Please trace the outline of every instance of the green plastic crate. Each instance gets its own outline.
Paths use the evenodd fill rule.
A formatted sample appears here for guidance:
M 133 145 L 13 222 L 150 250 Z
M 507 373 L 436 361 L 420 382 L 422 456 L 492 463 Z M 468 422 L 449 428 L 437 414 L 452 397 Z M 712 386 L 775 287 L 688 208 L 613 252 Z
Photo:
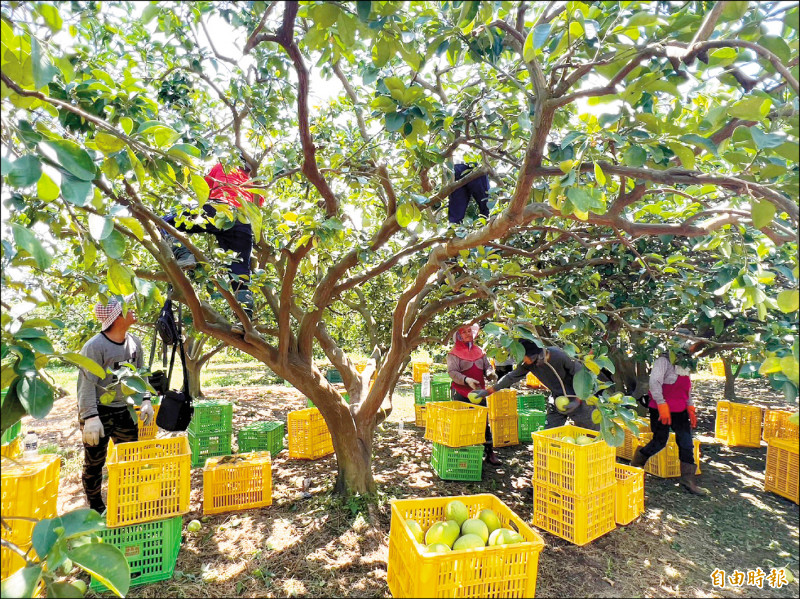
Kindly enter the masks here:
M 15 423 L 5 431 L 2 435 L 2 439 L 1 441 L 3 445 L 10 443 L 16 439 L 21 433 L 22 424 L 21 426 L 21 420 Z
M 542 394 L 532 394 L 530 395 L 518 395 L 517 398 L 518 410 L 536 410 L 545 411 L 547 407 L 547 397 Z
M 188 428 L 189 432 L 199 436 L 211 434 L 219 435 L 226 432 L 230 434 L 232 431 L 232 415 L 233 407 L 230 402 L 222 400 L 209 400 L 209 401 L 194 402 L 194 412 L 192 420 Z
M 453 448 L 434 442 L 431 457 L 431 465 L 433 469 L 442 480 L 472 481 L 480 481 L 482 477 L 482 470 L 484 446 L 478 445 Z
M 349 404 L 350 402 L 350 398 L 349 393 L 343 393 L 340 395 L 342 395 L 346 403 Z M 309 398 L 307 398 L 307 407 L 316 407 L 312 400 Z
M 238 451 L 241 453 L 255 451 L 269 451 L 272 457 L 276 456 L 284 447 L 284 434 L 285 428 L 283 422 L 258 422 L 244 427 L 237 432 Z
M 414 388 L 415 404 L 423 404 L 434 401 L 450 401 L 450 394 L 451 382 L 437 382 L 431 381 L 431 398 L 426 398 L 422 397 L 422 383 L 415 383 Z
M 436 373 L 431 376 L 431 381 L 439 383 L 447 383 L 449 386 L 452 380 L 449 374 L 445 373 Z
M 173 575 L 180 547 L 182 528 L 182 516 L 114 528 L 107 528 L 98 533 L 104 542 L 119 548 L 128 562 L 130 569 L 131 587 L 171 579 Z M 110 590 L 93 576 L 89 587 L 96 592 L 105 592 Z
M 546 423 L 546 412 L 538 410 L 523 410 L 518 412 L 518 438 L 520 443 L 532 443 L 532 433 L 543 429 Z
M 196 435 L 189 431 L 188 438 L 191 450 L 191 468 L 204 467 L 207 458 L 212 457 L 231 455 L 231 450 L 232 436 L 230 432 L 220 432 L 209 434 Z
M 337 369 L 331 368 L 327 370 L 325 375 L 327 380 L 331 383 L 342 383 L 343 381 L 340 373 Z

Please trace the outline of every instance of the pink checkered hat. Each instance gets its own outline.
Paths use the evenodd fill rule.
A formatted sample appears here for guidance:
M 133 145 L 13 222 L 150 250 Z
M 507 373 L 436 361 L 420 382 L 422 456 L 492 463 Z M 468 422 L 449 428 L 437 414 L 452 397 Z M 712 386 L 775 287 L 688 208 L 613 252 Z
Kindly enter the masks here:
M 94 307 L 94 315 L 101 324 L 101 331 L 104 331 L 111 326 L 122 313 L 123 304 L 117 299 L 111 298 L 106 305 L 99 301 Z M 130 303 L 134 297 L 134 293 L 124 298 L 124 303 Z

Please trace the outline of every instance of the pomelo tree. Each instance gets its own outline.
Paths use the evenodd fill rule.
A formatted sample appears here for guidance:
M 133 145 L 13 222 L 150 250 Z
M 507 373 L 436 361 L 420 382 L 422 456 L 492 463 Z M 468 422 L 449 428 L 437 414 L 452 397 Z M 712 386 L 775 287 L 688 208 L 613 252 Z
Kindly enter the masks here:
M 488 318 L 498 307 L 496 288 L 511 288 L 520 263 L 488 246 L 539 231 L 535 251 L 548 255 L 585 228 L 588 242 L 614 235 L 626 242 L 644 237 L 710 238 L 736 244 L 743 224 L 754 228 L 772 247 L 797 241 L 797 7 L 780 3 L 557 2 L 263 2 L 246 3 L 7 3 L 2 8 L 2 169 L 9 195 L 3 238 L 3 285 L 26 285 L 38 299 L 58 306 L 58 296 L 36 286 L 43 273 L 55 271 L 75 282 L 75 292 L 98 297 L 138 292 L 152 301 L 162 296 L 167 281 L 190 315 L 196 331 L 253 356 L 315 401 L 331 430 L 338 465 L 337 492 L 373 491 L 371 460 L 373 432 L 391 408 L 391 392 L 411 351 L 465 320 Z M 162 214 L 209 196 L 202 176 L 215 161 L 231 164 L 240 151 L 255 173 L 251 190 L 267 200 L 263 209 L 247 204 L 237 217 L 252 223 L 256 243 L 250 287 L 256 294 L 256 318 L 251 322 L 235 299 L 225 268 L 230 259 L 201 237 L 185 235 L 161 222 Z M 19 327 L 4 317 L 3 426 L 8 412 L 53 402 L 37 373 L 49 360 L 45 322 Z M 343 305 L 364 306 L 388 339 L 373 388 L 367 386 L 376 364 L 360 373 L 327 328 Z M 485 173 L 493 180 L 492 214 L 449 226 L 443 208 L 450 192 Z M 314 354 L 321 351 L 340 371 L 351 399 L 349 407 L 314 365 Z M 202 265 L 187 275 L 174 260 L 161 229 L 177 237 Z M 797 310 L 797 280 L 783 299 L 761 294 L 742 272 L 743 293 L 753 295 L 753 306 L 777 300 Z M 465 178 L 454 182 L 451 164 L 471 160 L 478 164 Z M 584 258 L 559 264 L 552 276 L 592 265 Z M 511 340 L 507 350 L 519 355 L 519 343 Z M 230 328 L 241 320 L 244 335 Z

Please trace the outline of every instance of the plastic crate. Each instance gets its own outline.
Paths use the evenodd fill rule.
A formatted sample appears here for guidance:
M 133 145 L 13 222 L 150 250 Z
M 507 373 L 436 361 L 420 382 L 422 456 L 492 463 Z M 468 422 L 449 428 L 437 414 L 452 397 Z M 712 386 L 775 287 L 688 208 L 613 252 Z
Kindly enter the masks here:
M 526 377 L 526 386 L 534 388 L 541 388 L 546 387 L 536 376 L 529 372 Z
M 546 411 L 547 407 L 547 396 L 540 394 L 532 394 L 528 395 L 517 395 L 517 404 L 518 412 L 524 410 L 533 410 Z
M 715 426 L 715 436 L 730 446 L 761 447 L 761 434 L 762 412 L 760 407 L 723 400 L 717 402 L 717 412 Z
M 517 417 L 517 392 L 513 389 L 504 389 L 487 396 L 487 405 L 489 409 L 489 419 Z
M 620 421 L 615 421 L 618 425 L 622 427 L 624 431 L 624 440 L 622 444 L 616 448 L 616 457 L 631 460 L 636 449 L 640 444 L 639 438 L 633 433 Z M 642 420 L 638 420 L 634 422 L 638 426 L 639 434 L 650 431 L 650 427 L 649 422 Z
M 182 526 L 182 516 L 176 517 L 103 530 L 98 533 L 104 542 L 120 549 L 127 561 L 130 569 L 131 587 L 172 579 L 181 542 Z M 110 590 L 93 576 L 89 587 L 96 592 L 105 592 Z
M 422 383 L 414 384 L 415 404 L 422 404 L 430 402 L 450 401 L 451 397 L 450 395 L 451 383 L 446 381 L 436 381 L 432 380 L 430 384 L 431 393 L 430 397 L 423 397 L 422 392 Z
M 194 402 L 194 412 L 192 420 L 187 430 L 195 435 L 214 434 L 219 435 L 225 432 L 232 433 L 232 417 L 233 407 L 230 402 L 222 400 L 209 400 L 209 401 Z
M 581 434 L 596 439 L 600 432 L 569 425 L 540 431 L 533 434 L 534 480 L 538 483 L 546 484 L 556 489 L 582 497 L 614 485 L 615 449 L 603 441 L 594 442 L 590 444 L 581 446 L 560 440 L 566 435 L 575 438 Z
M 675 438 L 674 432 L 671 432 L 667 445 L 659 452 L 651 457 L 647 462 L 644 469 L 649 474 L 662 478 L 672 478 L 680 476 L 680 469 L 679 450 Z M 697 467 L 696 474 L 701 474 L 700 463 L 700 441 L 694 438 L 694 459 Z M 642 447 L 652 440 L 653 433 L 641 433 L 638 447 Z
M 188 437 L 182 436 L 120 444 L 110 449 L 107 460 L 108 476 L 108 496 L 106 522 L 108 526 L 115 527 L 168 518 L 186 513 L 189 508 L 191 455 Z
M 271 456 L 275 456 L 283 450 L 284 446 L 284 432 L 285 428 L 283 422 L 259 422 L 245 426 L 237 432 L 238 453 L 258 451 L 269 451 Z
M 765 410 L 763 425 L 763 440 L 768 442 L 771 438 L 785 439 L 796 442 L 800 442 L 800 427 L 796 424 L 790 423 L 789 418 L 794 414 L 788 411 L 772 410 Z
M 562 489 L 534 480 L 533 525 L 577 545 L 584 545 L 615 529 L 615 482 L 603 488 L 586 495 L 581 495 L 566 492 Z
M 263 507 L 272 505 L 272 491 L 271 458 L 269 452 L 255 452 L 239 456 L 210 458 L 203 469 L 203 513 L 207 515 L 239 510 Z M 220 463 L 227 459 L 232 461 Z
M 318 408 L 307 408 L 302 410 L 290 412 L 287 419 L 288 431 L 288 440 L 289 458 L 304 459 L 317 459 L 333 453 L 332 439 L 326 423 Z
M 457 401 L 449 401 L 447 402 L 435 402 L 426 404 L 426 426 L 425 439 L 452 447 L 460 447 L 481 444 L 485 442 L 485 432 L 487 421 L 488 408 Z
M 412 379 L 414 383 L 422 383 L 422 374 L 430 372 L 430 368 L 431 364 L 428 362 L 411 362 L 412 372 Z
M 2 474 L 0 512 L 10 528 L 0 527 L 0 536 L 26 552 L 31 546 L 31 538 L 35 522 L 15 518 L 32 518 L 37 519 L 52 518 L 57 515 L 57 502 L 61 461 L 60 456 L 52 454 L 42 454 L 30 459 L 18 460 L 4 458 L 0 459 L 0 470 Z M 3 547 L 0 552 L 0 579 L 5 579 L 25 565 L 25 560 L 15 552 Z M 35 556 L 35 551 L 30 553 Z
M 765 491 L 769 491 L 790 499 L 796 503 L 800 503 L 800 444 L 784 439 L 771 438 L 768 443 L 765 477 Z
M 714 376 L 721 377 L 725 377 L 724 364 L 721 360 L 717 360 L 710 363 L 712 373 Z
M 515 415 L 499 418 L 489 418 L 489 424 L 492 435 L 492 443 L 494 447 L 505 447 L 519 444 L 518 427 L 518 418 L 516 414 L 516 404 L 514 404 L 515 411 Z
M 426 427 L 426 406 L 423 404 L 414 404 L 415 414 L 415 426 L 422 427 Z
M 4 432 L 0 438 L 0 443 L 7 444 L 13 441 L 20 436 L 22 425 L 20 420 L 13 424 Z
M 638 517 L 644 510 L 644 470 L 618 463 L 615 467 L 615 519 L 617 524 L 626 525 Z
M 140 406 L 136 406 L 135 410 L 137 414 L 138 436 L 138 440 L 141 441 L 150 440 L 155 438 L 158 432 L 159 427 L 157 426 L 156 421 L 159 411 L 160 405 L 154 404 L 152 406 L 154 410 L 154 415 L 150 424 L 148 425 L 144 425 L 143 421 L 138 419 L 139 416 Z
M 462 598 L 485 597 L 501 598 L 512 597 L 535 597 L 539 555 L 545 545 L 542 537 L 494 495 L 479 495 L 399 500 L 392 501 L 387 580 L 390 592 L 394 598 L 417 597 L 431 597 L 435 598 L 454 597 Z M 404 520 L 411 519 L 417 521 L 424 532 L 435 522 L 444 521 L 445 505 L 454 498 L 462 501 L 468 508 L 470 517 L 476 517 L 482 509 L 491 508 L 498 516 L 503 526 L 517 530 L 525 541 L 520 543 L 455 551 L 439 554 L 426 552 L 425 547 L 415 541 Z
M 484 445 L 479 445 L 455 448 L 451 448 L 441 444 L 433 443 L 431 458 L 431 466 L 440 478 L 444 480 L 480 481 L 482 477 L 482 472 Z
M 331 383 L 342 383 L 343 381 L 340 373 L 337 369 L 333 368 L 329 368 L 326 372 L 325 376 L 327 380 Z
M 520 443 L 532 443 L 532 433 L 539 431 L 544 429 L 547 415 L 545 411 L 526 409 L 518 412 L 518 437 Z
M 0 456 L 7 458 L 16 459 L 22 455 L 22 449 L 23 437 L 19 436 L 9 443 L 6 443 L 0 446 Z
M 232 451 L 231 433 L 227 432 L 208 434 L 200 434 L 196 435 L 189 431 L 188 437 L 191 453 L 191 467 L 196 468 L 204 466 L 208 458 L 220 456 L 231 455 Z

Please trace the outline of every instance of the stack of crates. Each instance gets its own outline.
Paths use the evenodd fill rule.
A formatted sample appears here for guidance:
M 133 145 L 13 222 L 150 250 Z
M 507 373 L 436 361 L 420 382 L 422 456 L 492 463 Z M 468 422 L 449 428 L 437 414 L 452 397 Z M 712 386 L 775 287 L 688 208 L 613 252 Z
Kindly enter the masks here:
M 546 411 L 529 409 L 518 410 L 518 437 L 520 443 L 532 443 L 532 433 L 543 430 L 546 424 Z
M 539 557 L 545 542 L 527 523 L 493 494 L 465 496 L 396 500 L 391 501 L 391 519 L 388 556 L 387 583 L 393 597 L 446 597 L 477 598 L 484 597 L 503 598 L 535 596 Z M 424 545 L 416 541 L 406 521 L 415 520 L 424 532 L 435 523 L 445 521 L 445 506 L 454 498 L 466 504 L 470 518 L 476 518 L 483 509 L 491 509 L 497 514 L 502 527 L 518 531 L 523 540 L 519 543 L 435 553 L 427 551 Z
M 769 491 L 787 498 L 796 503 L 800 503 L 800 444 L 795 440 L 771 438 L 768 443 L 765 478 L 765 491 Z
M 269 451 L 248 453 L 242 455 L 211 458 L 207 460 L 203 470 L 203 513 L 207 515 L 246 509 L 252 509 L 272 505 L 271 455 Z
M 784 439 L 796 442 L 800 442 L 800 428 L 798 424 L 794 424 L 789 421 L 793 414 L 792 412 L 777 410 L 770 410 L 765 410 L 763 426 L 763 440 L 767 442 L 774 438 L 780 439 Z
M 715 427 L 715 436 L 729 446 L 760 447 L 761 443 L 762 409 L 756 406 L 722 400 L 717 402 L 717 411 Z
M 518 411 L 527 410 L 531 410 L 546 411 L 547 405 L 547 396 L 543 394 L 518 395 L 517 396 L 517 405 Z
M 284 449 L 284 424 L 281 422 L 257 422 L 244 427 L 237 432 L 238 453 L 253 452 L 260 452 L 267 451 L 274 457 Z
M 414 383 L 422 383 L 422 375 L 425 373 L 429 373 L 431 364 L 428 362 L 411 362 L 412 372 L 412 379 Z
M 2 434 L 0 450 L 0 456 L 8 458 L 17 458 L 22 455 L 22 446 L 21 421 L 17 421 Z
M 118 444 L 110 448 L 107 461 L 108 471 L 108 500 L 106 516 L 107 529 L 98 533 L 104 542 L 118 547 L 126 558 L 130 567 L 131 587 L 156 582 L 172 578 L 181 542 L 182 517 L 189 509 L 191 458 L 189 440 L 184 436 Z M 93 577 L 90 587 L 98 593 L 107 590 L 101 581 Z
M 45 454 L 19 460 L 0 457 L 0 470 L 2 478 L 2 498 L 1 511 L 4 522 L 0 534 L 3 540 L 13 543 L 23 551 L 31 550 L 30 555 L 35 557 L 35 552 L 31 549 L 34 521 L 20 520 L 16 518 L 31 518 L 38 519 L 53 518 L 57 516 L 57 503 L 61 460 L 58 455 Z M 3 546 L 0 550 L 0 579 L 4 580 L 17 571 L 25 566 L 25 560 L 15 552 Z
M 639 435 L 646 432 L 650 432 L 650 425 L 648 421 L 644 419 L 637 419 L 632 423 L 638 430 L 640 434 L 635 434 L 620 420 L 615 420 L 616 424 L 624 429 L 624 440 L 622 444 L 616 448 L 616 453 L 617 457 L 622 459 L 631 460 L 635 451 L 640 445 Z
M 425 438 L 433 443 L 431 463 L 433 469 L 442 480 L 480 481 L 482 477 L 483 456 L 488 408 L 457 401 L 427 403 L 427 416 Z
M 194 403 L 194 416 L 188 428 L 188 438 L 191 449 L 192 463 L 192 468 L 203 467 L 207 458 L 231 454 L 232 428 L 232 415 L 233 407 L 231 403 L 223 400 L 210 400 Z
M 420 374 L 422 382 L 414 384 L 415 425 L 421 427 L 425 427 L 426 419 L 426 405 L 431 402 L 442 402 L 450 400 L 450 392 L 452 379 L 446 374 L 438 374 L 432 375 L 428 372 L 424 372 Z M 425 395 L 429 385 L 430 395 Z
M 615 450 L 599 437 L 599 432 L 568 425 L 533 433 L 534 472 L 532 481 L 534 490 L 533 525 L 577 545 L 583 545 L 615 529 L 615 502 L 616 468 Z M 582 435 L 595 440 L 582 446 L 562 439 L 569 437 L 574 441 Z
M 287 418 L 289 458 L 302 459 L 317 459 L 333 453 L 332 439 L 327 425 L 318 408 L 307 408 L 289 413 Z
M 534 388 L 541 388 L 546 387 L 539 380 L 536 376 L 529 372 L 526 377 L 526 386 Z
M 644 469 L 647 473 L 660 478 L 674 478 L 680 476 L 680 470 L 679 449 L 676 442 L 674 432 L 670 432 L 669 439 L 665 448 L 650 458 L 647 462 Z M 696 466 L 696 474 L 701 474 L 700 463 L 700 441 L 694 438 L 694 458 Z M 653 433 L 642 433 L 639 438 L 637 447 L 642 447 L 647 444 L 652 440 Z
M 624 525 L 628 524 L 638 517 L 644 510 L 644 471 L 640 468 L 620 464 L 616 464 L 615 469 L 615 519 L 617 524 Z
M 517 392 L 513 389 L 504 389 L 487 396 L 487 400 L 489 424 L 492 434 L 492 443 L 494 447 L 501 447 L 519 444 L 517 397 Z

